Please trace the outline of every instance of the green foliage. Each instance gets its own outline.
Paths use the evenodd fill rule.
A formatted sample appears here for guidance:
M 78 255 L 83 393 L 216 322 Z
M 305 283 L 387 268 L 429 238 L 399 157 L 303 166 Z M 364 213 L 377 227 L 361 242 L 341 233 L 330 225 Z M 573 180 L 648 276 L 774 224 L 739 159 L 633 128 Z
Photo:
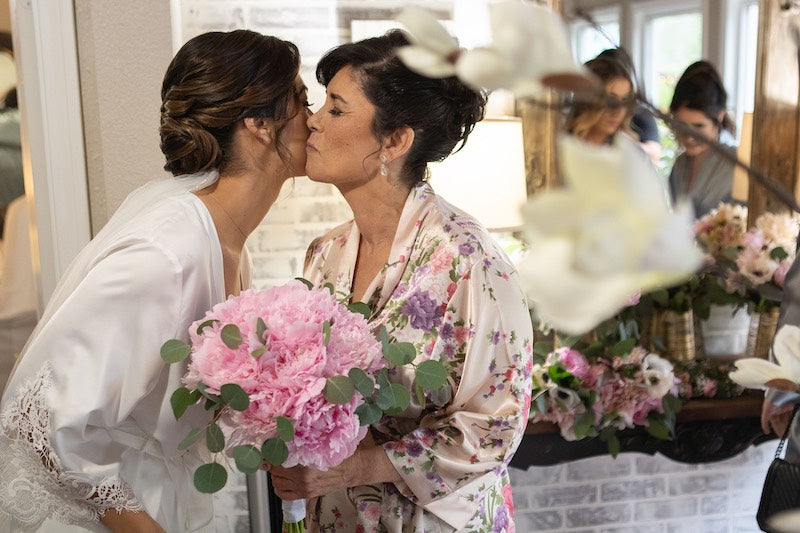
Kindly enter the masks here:
M 335 404 L 344 404 L 350 401 L 356 389 L 348 376 L 334 376 L 327 379 L 326 382 L 323 393 L 326 400 Z
M 174 391 L 170 398 L 170 402 L 174 415 L 177 421 L 183 415 L 190 405 L 195 404 L 202 396 L 200 392 L 196 390 L 192 391 L 185 387 L 180 387 Z
M 183 451 L 189 448 L 199 440 L 203 433 L 203 428 L 193 428 L 189 433 L 178 445 L 178 450 Z
M 402 366 L 411 363 L 416 357 L 416 350 L 413 345 L 413 344 L 405 342 L 406 343 L 396 343 L 386 344 L 384 347 L 384 356 L 392 366 Z
M 196 332 L 198 335 L 202 334 L 203 330 L 208 327 L 212 326 L 214 324 L 219 322 L 219 321 L 215 319 L 211 319 L 203 322 L 197 327 Z
M 198 491 L 202 493 L 212 493 L 217 492 L 223 488 L 227 481 L 227 470 L 220 464 L 215 462 L 202 465 L 195 471 L 194 478 L 194 484 Z
M 206 433 L 206 445 L 208 450 L 213 453 L 217 453 L 224 450 L 225 442 L 225 438 L 220 426 L 215 422 L 213 422 L 207 426 Z
M 346 307 L 353 313 L 357 313 L 363 315 L 365 319 L 369 319 L 372 313 L 370 307 L 366 303 L 360 302 L 353 302 Z
M 288 418 L 284 417 L 276 417 L 276 423 L 278 434 L 279 439 L 285 442 L 289 442 L 293 439 L 295 434 L 294 430 L 294 426 L 292 420 Z
M 220 396 L 224 404 L 237 411 L 245 411 L 249 406 L 249 395 L 237 384 L 225 384 L 220 389 Z
M 262 461 L 262 455 L 257 447 L 250 445 L 240 445 L 233 448 L 232 453 L 237 469 L 243 473 L 250 474 L 257 472 L 260 468 Z
M 264 442 L 261 449 L 261 454 L 264 460 L 273 465 L 281 465 L 288 457 L 289 451 L 285 442 L 278 438 L 271 438 Z
M 237 349 L 241 345 L 242 341 L 241 333 L 238 327 L 234 324 L 227 324 L 221 329 L 220 333 L 221 339 L 226 346 L 231 349 Z
M 170 339 L 163 344 L 160 350 L 161 357 L 166 363 L 171 364 L 183 361 L 191 354 L 191 347 L 186 343 L 178 339 Z
M 295 277 L 294 279 L 301 282 L 307 286 L 309 290 L 314 288 L 314 285 L 308 280 L 304 278 L 300 277 Z
M 360 426 L 366 426 L 377 422 L 383 417 L 383 410 L 369 399 L 356 408 L 355 412 L 359 419 Z
M 417 366 L 415 374 L 416 383 L 422 390 L 431 390 L 439 388 L 445 384 L 447 377 L 447 373 L 443 365 L 439 361 L 429 360 L 421 363 Z
M 367 398 L 371 396 L 374 390 L 374 382 L 361 368 L 351 368 L 348 372 L 348 376 L 356 389 L 363 397 Z

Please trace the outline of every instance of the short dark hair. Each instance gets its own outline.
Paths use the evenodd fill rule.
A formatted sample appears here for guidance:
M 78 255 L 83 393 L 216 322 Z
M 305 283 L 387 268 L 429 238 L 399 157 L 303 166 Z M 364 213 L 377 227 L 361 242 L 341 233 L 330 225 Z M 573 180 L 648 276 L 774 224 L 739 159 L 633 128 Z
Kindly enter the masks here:
M 196 36 L 183 45 L 171 62 L 163 80 L 161 94 L 162 99 L 160 129 L 161 149 L 166 158 L 165 169 L 174 175 L 189 174 L 216 168 L 223 171 L 230 162 L 232 135 L 236 124 L 244 118 L 256 118 L 279 121 L 288 120 L 288 102 L 295 93 L 294 81 L 299 69 L 299 53 L 295 44 L 248 30 L 237 30 L 230 32 L 209 32 Z
M 415 131 L 414 141 L 407 155 L 401 178 L 412 186 L 424 179 L 428 162 L 441 161 L 451 154 L 458 143 L 465 143 L 475 124 L 483 118 L 486 104 L 486 94 L 468 87 L 455 77 L 429 78 L 413 72 L 403 64 L 395 54 L 396 49 L 409 43 L 400 30 L 391 30 L 382 36 L 342 45 L 325 54 L 316 68 L 316 79 L 326 87 L 340 69 L 349 66 L 353 68 L 356 79 L 368 100 L 376 108 L 371 130 L 378 140 L 401 127 L 409 127 Z
M 707 61 L 702 60 L 689 65 L 683 73 L 676 84 L 669 108 L 673 113 L 684 107 L 702 112 L 722 129 L 735 133 L 735 125 L 727 112 L 727 93 L 724 87 L 720 76 L 712 64 Z M 719 113 L 725 112 L 721 121 L 719 119 Z

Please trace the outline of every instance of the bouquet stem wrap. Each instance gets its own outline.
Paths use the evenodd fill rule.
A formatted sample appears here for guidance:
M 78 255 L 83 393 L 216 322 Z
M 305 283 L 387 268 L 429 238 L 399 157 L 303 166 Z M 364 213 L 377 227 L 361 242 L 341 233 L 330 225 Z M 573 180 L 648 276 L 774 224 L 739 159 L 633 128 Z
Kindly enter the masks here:
M 302 500 L 293 500 L 289 501 L 283 500 L 281 506 L 283 514 L 283 518 L 282 533 L 305 533 L 305 524 L 304 519 L 306 515 L 306 501 Z

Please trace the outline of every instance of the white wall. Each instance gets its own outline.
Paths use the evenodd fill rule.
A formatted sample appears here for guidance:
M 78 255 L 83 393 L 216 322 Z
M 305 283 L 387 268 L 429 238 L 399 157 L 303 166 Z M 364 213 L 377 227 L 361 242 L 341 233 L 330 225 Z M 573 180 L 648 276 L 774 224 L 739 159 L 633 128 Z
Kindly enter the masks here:
M 74 3 L 75 9 L 89 194 L 93 235 L 98 231 L 131 190 L 153 178 L 165 175 L 158 135 L 161 79 L 173 55 L 169 2 L 164 0 L 138 0 L 134 2 L 123 0 L 84 0 Z

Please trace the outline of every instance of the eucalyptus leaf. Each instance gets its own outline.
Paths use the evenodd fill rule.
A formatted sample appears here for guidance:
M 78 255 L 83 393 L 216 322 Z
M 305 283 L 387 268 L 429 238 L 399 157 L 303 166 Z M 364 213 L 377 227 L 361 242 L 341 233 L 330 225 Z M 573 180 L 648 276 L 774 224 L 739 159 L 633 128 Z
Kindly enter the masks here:
M 225 438 L 220 426 L 215 422 L 211 422 L 207 428 L 206 433 L 206 445 L 209 451 L 213 453 L 221 452 L 224 448 L 225 444 Z
M 372 313 L 370 307 L 366 303 L 362 302 L 353 302 L 347 306 L 348 310 L 354 313 L 363 315 L 365 319 L 369 319 Z
M 630 353 L 633 348 L 636 344 L 637 340 L 636 338 L 628 338 L 617 343 L 613 346 L 609 350 L 612 355 L 621 356 L 625 355 Z
M 251 351 L 251 356 L 256 359 L 259 359 L 264 354 L 266 350 L 266 346 L 261 346 Z
M 185 342 L 178 339 L 170 339 L 163 344 L 160 350 L 161 358 L 167 363 L 171 364 L 183 361 L 185 359 L 191 354 L 191 347 Z
M 417 382 L 414 386 L 415 395 L 418 403 L 421 407 L 425 407 L 427 401 L 423 389 Z
M 257 327 L 256 331 L 257 337 L 262 343 L 266 342 L 265 334 L 267 329 L 266 324 L 262 318 L 258 316 L 257 321 Z
M 416 350 L 411 343 L 403 342 L 405 343 L 393 343 L 388 345 L 384 351 L 384 356 L 391 365 L 396 366 L 402 366 L 410 363 L 416 358 Z
M 335 288 L 333 284 L 329 282 L 323 285 L 323 288 L 328 289 L 332 295 L 335 294 Z
M 308 289 L 313 289 L 314 286 L 313 285 L 310 281 L 304 278 L 300 277 L 295 277 L 294 279 L 301 282 L 306 285 Z
M 371 397 L 375 387 L 373 380 L 360 368 L 355 367 L 348 370 L 348 375 L 356 390 L 365 398 Z
M 387 330 L 385 326 L 380 326 L 378 333 L 379 340 L 381 341 L 383 353 L 385 355 L 387 347 L 390 343 Z
M 220 395 L 223 402 L 232 409 L 238 411 L 244 411 L 248 408 L 250 403 L 248 394 L 237 384 L 230 383 L 223 385 L 220 389 Z
M 227 470 L 220 464 L 215 462 L 205 464 L 197 468 L 194 475 L 194 484 L 198 491 L 204 493 L 213 493 L 217 492 L 223 488 L 227 481 Z
M 420 363 L 415 370 L 416 382 L 422 389 L 427 390 L 437 389 L 446 383 L 447 373 L 443 365 L 439 361 L 430 360 Z
M 278 438 L 284 442 L 288 442 L 292 440 L 295 435 L 294 430 L 294 426 L 292 420 L 286 417 L 276 417 L 276 422 L 278 434 Z
M 177 446 L 178 450 L 183 451 L 187 449 L 197 442 L 201 436 L 203 432 L 203 428 L 193 428 L 181 442 Z
M 203 322 L 196 328 L 196 332 L 198 335 L 202 334 L 203 330 L 208 327 L 212 326 L 214 323 L 218 323 L 219 321 L 215 319 L 210 319 Z
M 355 412 L 359 419 L 359 424 L 362 426 L 367 426 L 377 422 L 383 417 L 383 410 L 372 402 L 365 402 L 356 408 Z
M 201 396 L 198 391 L 191 391 L 185 387 L 180 387 L 173 392 L 170 398 L 170 402 L 174 415 L 177 421 L 183 415 L 190 405 L 194 404 Z
M 259 449 L 251 445 L 240 445 L 233 448 L 232 453 L 237 469 L 244 473 L 249 474 L 257 472 L 260 468 L 262 461 L 262 457 Z
M 403 386 L 398 384 L 392 383 L 387 386 L 380 389 L 376 401 L 377 405 L 385 411 L 396 413 L 401 412 L 407 408 L 410 404 L 410 392 Z
M 330 321 L 326 320 L 327 321 L 324 321 L 322 325 L 324 338 L 322 343 L 326 346 L 327 346 L 330 340 L 331 332 L 331 325 Z
M 663 423 L 662 421 L 657 418 L 648 418 L 648 425 L 646 428 L 647 432 L 652 436 L 658 439 L 667 440 L 671 438 L 671 432 L 668 426 Z
M 333 376 L 333 377 L 327 378 L 323 393 L 326 400 L 335 404 L 343 404 L 350 401 L 356 389 L 348 376 Z
M 271 438 L 264 442 L 261 449 L 261 455 L 266 461 L 273 465 L 280 465 L 288 458 L 289 452 L 288 448 L 284 442 L 277 438 Z
M 241 333 L 238 327 L 234 324 L 228 324 L 222 327 L 220 334 L 223 342 L 229 349 L 237 349 L 241 345 L 242 341 Z

